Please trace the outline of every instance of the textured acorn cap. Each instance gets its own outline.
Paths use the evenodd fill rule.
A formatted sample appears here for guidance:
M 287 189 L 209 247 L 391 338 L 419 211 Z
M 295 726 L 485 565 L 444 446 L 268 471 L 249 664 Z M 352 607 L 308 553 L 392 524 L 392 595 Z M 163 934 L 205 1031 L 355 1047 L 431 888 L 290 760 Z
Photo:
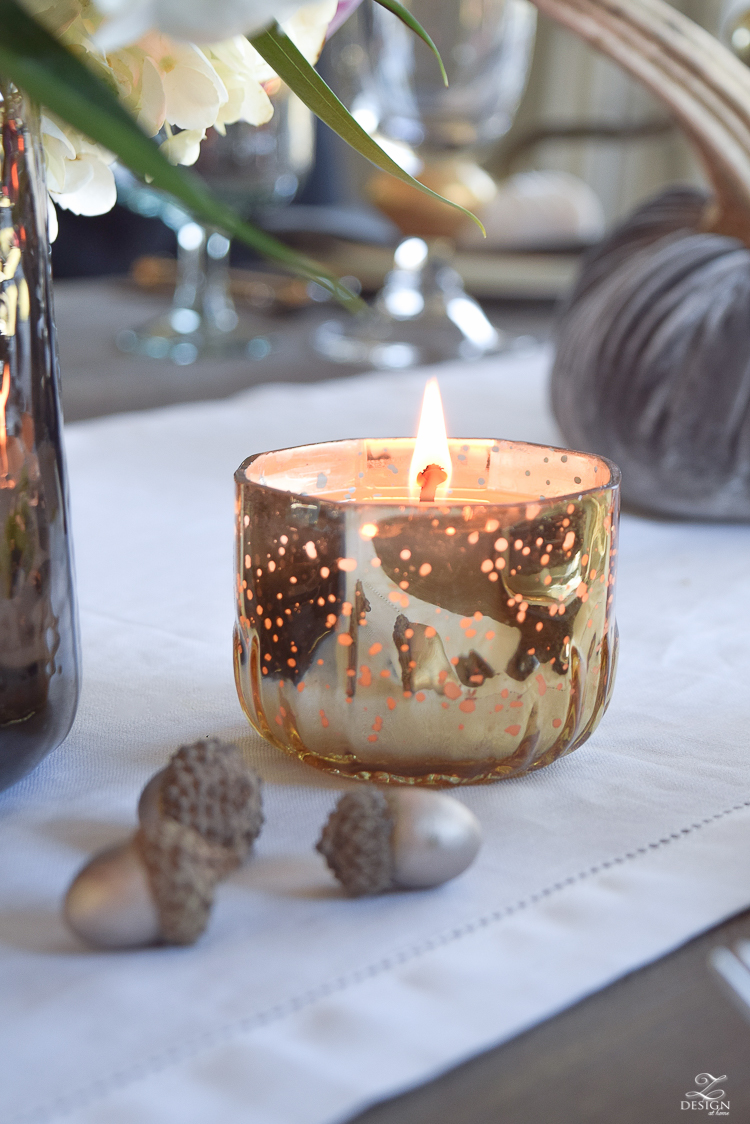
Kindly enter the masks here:
M 214 888 L 224 869 L 224 857 L 221 847 L 208 842 L 197 832 L 169 818 L 164 818 L 157 825 L 139 829 L 134 838 L 134 843 L 144 862 L 151 891 L 158 911 L 160 932 L 164 940 L 172 944 L 185 945 L 194 943 L 206 927 L 213 902 Z
M 263 824 L 260 777 L 245 763 L 239 747 L 213 738 L 181 747 L 173 756 L 166 768 L 154 777 L 144 790 L 139 805 L 139 817 L 142 825 L 152 825 L 161 817 L 165 816 L 199 833 L 206 842 L 225 848 L 226 872 L 241 864 L 246 858 Z
M 371 895 L 384 892 L 393 886 L 393 858 L 391 844 L 394 822 L 390 806 L 384 794 L 373 788 L 363 788 L 345 794 L 339 801 L 324 827 L 317 849 L 325 858 L 330 868 L 349 894 L 353 896 Z

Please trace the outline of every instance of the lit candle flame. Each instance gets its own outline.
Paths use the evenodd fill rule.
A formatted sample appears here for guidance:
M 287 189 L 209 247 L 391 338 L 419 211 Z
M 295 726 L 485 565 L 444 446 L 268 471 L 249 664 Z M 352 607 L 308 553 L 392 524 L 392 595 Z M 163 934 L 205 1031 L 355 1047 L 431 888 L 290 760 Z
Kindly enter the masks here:
M 417 480 L 428 466 L 436 465 L 446 474 L 446 478 L 438 487 L 439 494 L 444 495 L 450 484 L 452 468 L 440 391 L 437 379 L 433 377 L 427 383 L 424 394 L 417 436 L 409 474 L 409 487 L 412 497 L 420 497 L 423 483 Z

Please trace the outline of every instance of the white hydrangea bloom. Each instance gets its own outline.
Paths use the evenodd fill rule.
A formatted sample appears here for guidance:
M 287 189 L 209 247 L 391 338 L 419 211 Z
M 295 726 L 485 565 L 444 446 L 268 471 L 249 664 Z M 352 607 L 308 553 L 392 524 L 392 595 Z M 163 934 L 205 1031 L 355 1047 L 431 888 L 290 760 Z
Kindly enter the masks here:
M 27 10 L 77 52 L 106 81 L 117 89 L 120 98 L 147 134 L 153 136 L 165 128 L 168 135 L 161 148 L 172 163 L 193 164 L 198 158 L 201 142 L 210 127 L 222 128 L 241 119 L 257 126 L 270 120 L 274 109 L 263 85 L 277 80 L 275 74 L 242 34 L 197 46 L 195 40 L 214 39 L 225 31 L 255 30 L 281 15 L 290 15 L 283 27 L 309 61 L 316 62 L 337 7 L 337 0 L 320 0 L 302 5 L 294 0 L 212 0 L 211 5 L 191 0 L 87 0 L 22 0 Z M 79 214 L 94 215 L 110 210 L 117 198 L 111 166 L 115 158 L 50 113 L 44 113 L 43 136 L 50 195 L 55 202 Z M 137 27 L 137 34 L 120 37 L 121 46 L 100 37 L 104 13 Z M 259 23 L 247 23 L 248 11 Z
M 165 97 L 165 120 L 181 129 L 208 129 L 215 121 L 221 108 L 228 100 L 228 92 L 220 77 L 203 52 L 193 44 L 179 43 L 157 33 L 149 33 L 138 44 L 153 61 L 159 74 Z

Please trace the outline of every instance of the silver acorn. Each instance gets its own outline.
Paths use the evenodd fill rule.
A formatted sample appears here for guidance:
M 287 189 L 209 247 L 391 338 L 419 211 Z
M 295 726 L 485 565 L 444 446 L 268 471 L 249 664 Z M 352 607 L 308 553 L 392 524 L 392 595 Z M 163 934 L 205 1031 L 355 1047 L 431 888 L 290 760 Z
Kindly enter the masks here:
M 263 823 L 259 777 L 246 765 L 238 747 L 211 739 L 178 749 L 167 766 L 148 781 L 139 803 L 140 828 L 129 841 L 96 855 L 75 878 L 65 899 L 64 915 L 71 929 L 90 946 L 109 949 L 142 946 L 161 942 L 181 945 L 194 943 L 208 924 L 216 884 L 245 860 Z
M 481 830 L 478 820 L 465 805 L 445 794 L 417 788 L 383 790 L 367 787 L 347 793 L 342 797 L 326 823 L 317 846 L 335 875 L 351 896 L 378 894 L 391 889 L 417 889 L 437 886 L 461 874 L 475 858 L 481 842 Z
M 111 949 L 145 946 L 157 943 L 192 944 L 205 929 L 213 901 L 214 887 L 224 868 L 224 855 L 194 831 L 167 818 L 148 830 L 140 829 L 128 842 L 101 852 L 80 871 L 68 891 L 64 905 L 64 916 L 69 926 L 84 942 L 98 948 Z

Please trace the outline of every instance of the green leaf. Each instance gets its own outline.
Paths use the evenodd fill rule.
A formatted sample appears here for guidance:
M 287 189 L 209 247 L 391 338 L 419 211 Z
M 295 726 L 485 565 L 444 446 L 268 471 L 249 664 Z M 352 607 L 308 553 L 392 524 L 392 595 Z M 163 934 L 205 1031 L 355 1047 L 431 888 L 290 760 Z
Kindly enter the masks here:
M 92 140 L 104 146 L 140 177 L 149 178 L 153 186 L 172 194 L 201 221 L 222 230 L 299 275 L 314 280 L 354 312 L 365 306 L 338 279 L 317 263 L 299 254 L 244 220 L 230 208 L 215 198 L 197 176 L 169 163 L 155 142 L 147 137 L 119 101 L 115 92 L 52 35 L 24 11 L 15 0 L 0 0 L 0 74 Z
M 255 48 L 278 75 L 317 116 L 352 147 L 376 166 L 427 195 L 456 209 L 472 220 L 485 233 L 482 223 L 471 212 L 436 193 L 412 177 L 391 158 L 355 120 L 329 87 L 277 24 L 249 40 Z
M 411 13 L 397 0 L 374 0 L 380 5 L 394 14 L 409 28 L 422 39 L 434 54 L 438 62 L 445 87 L 449 85 L 447 74 L 441 56 L 435 43 L 426 31 Z

